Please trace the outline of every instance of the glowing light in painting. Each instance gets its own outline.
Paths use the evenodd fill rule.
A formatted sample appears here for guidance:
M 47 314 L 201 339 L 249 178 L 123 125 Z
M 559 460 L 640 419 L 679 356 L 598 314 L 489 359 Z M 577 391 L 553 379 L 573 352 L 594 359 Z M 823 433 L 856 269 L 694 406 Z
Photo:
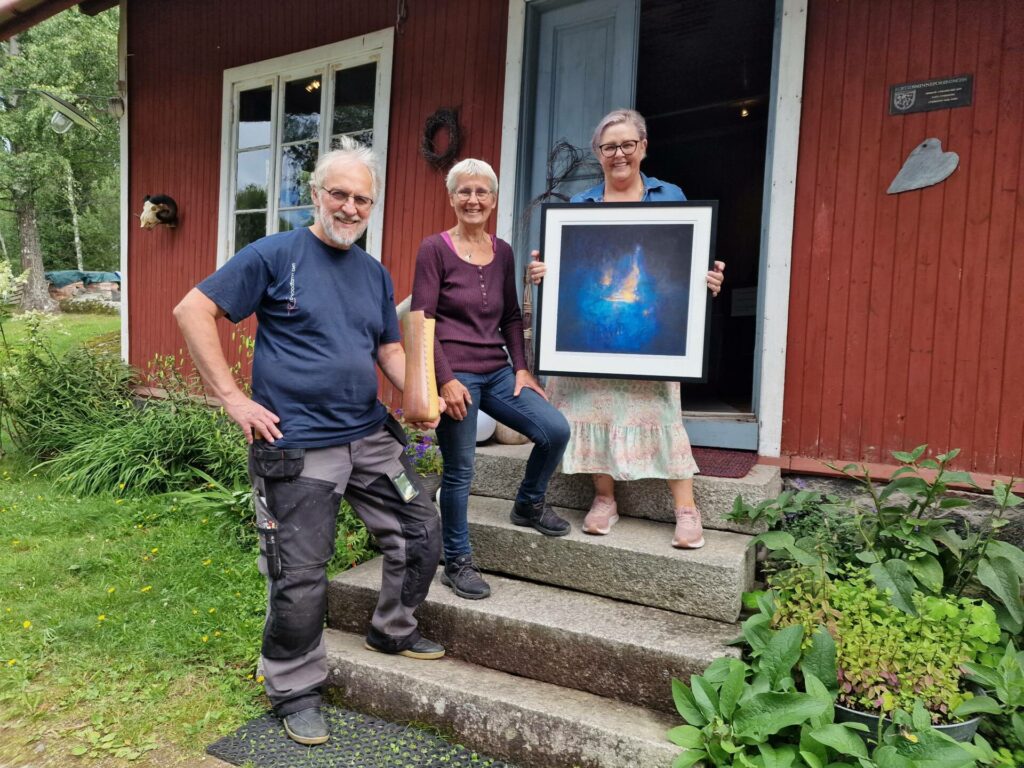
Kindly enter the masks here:
M 686 321 L 689 297 L 689 278 L 692 255 L 692 224 L 616 225 L 568 225 L 562 228 L 562 246 L 560 260 L 559 304 L 556 349 L 560 351 L 605 352 L 662 355 L 686 355 Z

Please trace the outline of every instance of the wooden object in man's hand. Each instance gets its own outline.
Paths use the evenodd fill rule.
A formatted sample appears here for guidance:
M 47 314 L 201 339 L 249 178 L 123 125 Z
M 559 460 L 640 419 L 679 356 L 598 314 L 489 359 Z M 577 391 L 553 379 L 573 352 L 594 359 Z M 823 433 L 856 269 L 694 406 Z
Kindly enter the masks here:
M 435 319 L 425 317 L 424 311 L 411 311 L 403 320 L 403 331 L 406 356 L 406 368 L 403 398 L 403 411 L 405 420 L 411 422 L 430 422 L 439 418 L 439 405 L 434 362 L 434 333 Z

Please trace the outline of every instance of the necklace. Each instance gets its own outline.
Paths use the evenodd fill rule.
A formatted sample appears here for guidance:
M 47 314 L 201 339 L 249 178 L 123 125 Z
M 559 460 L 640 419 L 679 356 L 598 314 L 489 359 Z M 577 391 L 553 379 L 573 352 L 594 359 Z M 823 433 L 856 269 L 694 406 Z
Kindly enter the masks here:
M 456 227 L 451 233 L 453 237 L 465 243 L 466 247 L 472 249 L 473 246 L 483 245 L 488 242 L 486 238 L 479 240 L 471 240 L 460 233 Z M 472 250 L 469 250 L 460 254 L 466 260 L 471 262 L 473 258 Z

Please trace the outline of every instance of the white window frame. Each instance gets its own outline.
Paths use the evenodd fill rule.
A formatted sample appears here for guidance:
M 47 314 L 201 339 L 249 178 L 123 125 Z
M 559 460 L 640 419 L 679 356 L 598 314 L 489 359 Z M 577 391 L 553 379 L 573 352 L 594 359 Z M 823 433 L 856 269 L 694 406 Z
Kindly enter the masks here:
M 238 93 L 264 84 L 272 86 L 272 146 L 279 151 L 273 155 L 272 184 L 267 203 L 268 231 L 276 232 L 279 201 L 281 127 L 279 117 L 282 107 L 284 81 L 320 72 L 323 76 L 324 104 L 333 105 L 334 73 L 338 70 L 373 63 L 377 64 L 373 124 L 373 150 L 380 161 L 377 195 L 367 230 L 367 251 L 379 260 L 382 246 L 386 177 L 386 165 L 394 38 L 393 27 L 336 43 L 225 70 L 223 83 L 221 144 L 220 195 L 216 266 L 221 267 L 234 253 L 235 210 L 234 187 L 236 172 L 237 111 Z M 326 110 L 320 125 L 320 148 L 329 147 L 333 128 L 330 110 Z

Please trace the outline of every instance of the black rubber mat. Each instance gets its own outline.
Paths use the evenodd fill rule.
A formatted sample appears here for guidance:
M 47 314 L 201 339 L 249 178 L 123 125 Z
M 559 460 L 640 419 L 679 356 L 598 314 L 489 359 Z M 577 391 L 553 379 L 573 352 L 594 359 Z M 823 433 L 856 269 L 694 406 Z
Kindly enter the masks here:
M 220 739 L 205 750 L 212 756 L 235 765 L 251 765 L 257 768 L 442 768 L 459 768 L 463 766 L 475 768 L 515 768 L 511 764 L 490 759 L 462 746 L 452 744 L 430 731 L 410 726 L 403 726 L 341 708 L 324 706 L 322 710 L 332 733 L 328 743 L 313 747 L 299 745 L 288 738 L 279 719 L 269 713 L 240 727 L 233 735 Z

